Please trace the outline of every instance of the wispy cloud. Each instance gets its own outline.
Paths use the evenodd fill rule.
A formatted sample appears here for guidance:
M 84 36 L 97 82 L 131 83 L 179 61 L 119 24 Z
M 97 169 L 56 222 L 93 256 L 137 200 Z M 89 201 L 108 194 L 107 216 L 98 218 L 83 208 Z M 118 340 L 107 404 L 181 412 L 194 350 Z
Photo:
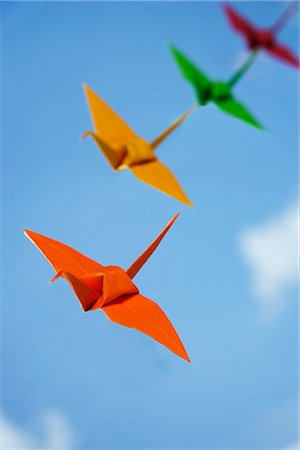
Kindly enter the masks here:
M 257 226 L 247 229 L 241 233 L 240 240 L 240 244 L 243 256 L 251 271 L 253 288 L 258 300 L 263 308 L 268 311 L 276 312 L 282 305 L 284 301 L 286 292 L 290 287 L 297 283 L 298 273 L 298 209 L 297 205 L 291 205 L 279 215 L 268 221 Z
M 286 447 L 282 450 L 300 450 L 300 442 L 297 443 L 296 441 L 295 443 L 288 447 Z
M 48 411 L 43 415 L 42 422 L 42 433 L 38 429 L 36 434 L 22 428 L 6 418 L 1 412 L 0 415 L 1 441 L 1 449 L 6 450 L 31 450 L 35 449 L 44 450 L 71 450 L 74 440 L 72 431 L 70 426 L 64 415 L 56 411 Z

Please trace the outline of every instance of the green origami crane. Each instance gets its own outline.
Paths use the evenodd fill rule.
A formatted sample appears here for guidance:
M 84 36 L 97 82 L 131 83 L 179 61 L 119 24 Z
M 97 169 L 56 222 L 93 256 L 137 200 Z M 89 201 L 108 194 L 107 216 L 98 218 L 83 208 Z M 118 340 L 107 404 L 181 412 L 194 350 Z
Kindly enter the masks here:
M 226 113 L 231 115 L 245 122 L 254 126 L 259 129 L 263 130 L 264 128 L 247 109 L 244 105 L 235 99 L 231 92 L 233 87 L 245 73 L 255 60 L 256 55 L 255 51 L 251 53 L 249 58 L 246 62 L 228 82 L 212 81 L 189 60 L 186 56 L 173 46 L 171 46 L 170 49 L 185 79 L 191 83 L 194 87 L 198 103 L 203 106 L 210 102 L 215 103 L 217 107 Z

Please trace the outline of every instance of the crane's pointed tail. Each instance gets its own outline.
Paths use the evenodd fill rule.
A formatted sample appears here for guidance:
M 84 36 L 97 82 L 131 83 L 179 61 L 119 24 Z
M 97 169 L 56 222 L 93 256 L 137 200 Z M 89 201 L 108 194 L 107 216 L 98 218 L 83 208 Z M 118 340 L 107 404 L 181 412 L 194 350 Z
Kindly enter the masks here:
M 150 146 L 151 145 L 152 149 L 154 149 L 158 146 L 178 127 L 183 123 L 186 119 L 198 106 L 198 104 L 195 104 L 181 116 L 173 123 L 163 132 L 151 142 Z
M 161 232 L 154 240 L 144 251 L 128 269 L 127 268 L 127 273 L 131 279 L 132 279 L 146 262 L 158 246 L 163 238 L 170 228 L 179 215 L 179 213 L 177 213 L 168 223 L 165 227 Z
M 272 31 L 277 34 L 296 13 L 298 13 L 299 9 L 299 4 L 300 3 L 292 1 L 294 2 L 290 2 L 284 11 L 274 24 L 272 27 Z

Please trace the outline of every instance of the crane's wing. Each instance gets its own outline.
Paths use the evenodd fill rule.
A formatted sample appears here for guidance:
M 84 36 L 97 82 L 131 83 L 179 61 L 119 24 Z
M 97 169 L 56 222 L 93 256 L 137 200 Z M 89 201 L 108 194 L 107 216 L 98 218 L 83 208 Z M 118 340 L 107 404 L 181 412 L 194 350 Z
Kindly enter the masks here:
M 192 107 L 178 119 L 162 133 L 152 142 L 150 144 L 153 149 L 154 149 L 164 141 L 178 126 L 182 124 L 189 115 L 196 109 L 197 105 L 195 105 Z
M 157 160 L 153 160 L 155 161 L 145 162 L 146 163 L 132 165 L 128 167 L 131 172 L 141 181 L 165 193 L 190 206 L 192 205 L 188 198 L 182 189 L 180 185 L 172 173 L 164 164 Z
M 290 49 L 283 45 L 279 44 L 276 43 L 274 46 L 266 48 L 265 49 L 268 53 L 280 60 L 289 64 L 290 64 L 299 69 L 300 67 L 300 63 L 299 59 Z
M 215 103 L 222 111 L 243 121 L 261 130 L 264 130 L 264 128 L 247 109 L 244 105 L 236 100 L 232 97 L 228 98 L 228 99 L 216 102 Z
M 84 89 L 91 116 L 95 129 L 96 134 L 103 140 L 109 143 L 116 141 L 119 142 L 125 142 L 137 136 L 135 133 L 123 119 L 90 88 L 86 85 L 84 85 Z
M 25 234 L 40 251 L 52 266 L 57 273 L 68 271 L 78 277 L 88 272 L 101 269 L 103 266 L 68 246 L 55 240 L 29 230 L 24 230 Z M 64 273 L 60 275 L 64 277 Z
M 126 271 L 129 277 L 132 279 L 146 262 L 158 246 L 163 238 L 170 228 L 179 215 L 179 213 L 173 216 L 173 217 L 159 234 L 152 242 L 134 262 Z
M 191 83 L 195 90 L 197 98 L 201 102 L 202 98 L 205 97 L 205 93 L 208 88 L 211 87 L 212 83 L 206 75 L 185 55 L 172 45 L 170 48 L 173 55 L 181 71 L 184 78 Z
M 124 326 L 135 329 L 148 335 L 172 351 L 176 354 L 190 362 L 190 360 L 184 347 L 178 335 L 170 321 L 158 304 L 148 299 L 140 294 L 136 294 L 131 296 L 125 296 L 119 301 L 112 302 L 102 307 L 102 309 L 110 320 Z
M 227 3 L 225 3 L 224 6 L 224 11 L 233 29 L 238 32 L 242 34 L 247 38 L 250 34 L 254 33 L 257 31 L 253 24 L 236 11 Z

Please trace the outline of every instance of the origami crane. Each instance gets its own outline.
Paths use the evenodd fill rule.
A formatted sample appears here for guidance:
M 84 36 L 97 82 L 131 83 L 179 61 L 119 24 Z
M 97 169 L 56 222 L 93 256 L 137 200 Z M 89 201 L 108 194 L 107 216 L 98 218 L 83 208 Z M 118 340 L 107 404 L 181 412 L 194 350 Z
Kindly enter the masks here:
M 94 92 L 85 84 L 84 88 L 92 119 L 95 128 L 95 132 L 90 131 L 84 132 L 83 137 L 90 135 L 102 151 L 104 155 L 113 169 L 119 171 L 127 168 L 141 181 L 165 193 L 190 206 L 193 206 L 170 170 L 162 163 L 157 158 L 154 151 L 164 140 L 171 133 L 188 117 L 195 108 L 191 108 L 166 130 L 150 143 L 138 136 L 120 116 L 114 111 Z
M 237 82 L 245 73 L 254 61 L 256 54 L 251 54 L 247 61 L 245 63 L 234 75 L 229 81 L 225 82 L 211 80 L 190 60 L 181 52 L 173 46 L 171 46 L 171 51 L 185 79 L 192 84 L 195 91 L 198 103 L 203 106 L 210 102 L 214 103 L 216 106 L 224 112 L 260 129 L 264 128 L 247 109 L 244 105 L 235 99 L 231 91 L 233 87 Z
M 162 310 L 159 305 L 140 294 L 137 286 L 131 281 L 155 250 L 179 214 L 176 214 L 169 222 L 157 237 L 126 271 L 119 266 L 104 266 L 96 262 L 64 244 L 32 231 L 24 230 L 25 234 L 41 252 L 55 270 L 56 275 L 49 281 L 53 281 L 60 277 L 65 278 L 73 290 L 85 312 L 101 308 L 110 320 L 124 326 L 138 330 L 148 335 L 181 357 L 191 362 L 181 341 L 170 321 Z
M 240 14 L 235 11 L 229 4 L 224 4 L 224 10 L 233 29 L 243 35 L 250 50 L 258 50 L 262 49 L 267 51 L 271 55 L 281 60 L 298 68 L 300 67 L 299 59 L 286 47 L 277 42 L 277 34 L 286 22 L 296 11 L 297 6 L 296 2 L 292 2 L 282 15 L 272 27 L 266 29 L 264 28 L 258 28 L 251 23 Z

